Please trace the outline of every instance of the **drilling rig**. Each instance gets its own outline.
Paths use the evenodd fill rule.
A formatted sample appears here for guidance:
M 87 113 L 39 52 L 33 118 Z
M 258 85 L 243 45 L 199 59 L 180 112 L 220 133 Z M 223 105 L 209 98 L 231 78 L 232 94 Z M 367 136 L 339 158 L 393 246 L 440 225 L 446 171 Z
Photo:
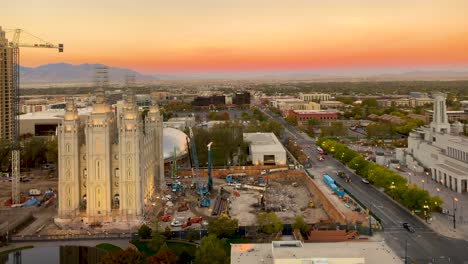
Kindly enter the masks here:
M 7 28 L 6 32 L 13 32 L 13 36 L 12 41 L 7 44 L 12 50 L 12 57 L 13 61 L 12 66 L 12 90 L 11 97 L 12 109 L 12 131 L 11 135 L 12 149 L 12 157 L 11 161 L 12 169 L 12 204 L 16 204 L 20 203 L 20 155 L 19 122 L 19 104 L 20 82 L 20 65 L 19 60 L 20 58 L 19 47 L 38 48 L 45 48 L 58 49 L 59 52 L 63 52 L 63 44 L 53 44 L 47 41 L 45 41 L 21 29 L 14 29 L 8 30 Z M 21 35 L 28 35 L 37 41 L 34 43 L 24 43 L 20 42 Z

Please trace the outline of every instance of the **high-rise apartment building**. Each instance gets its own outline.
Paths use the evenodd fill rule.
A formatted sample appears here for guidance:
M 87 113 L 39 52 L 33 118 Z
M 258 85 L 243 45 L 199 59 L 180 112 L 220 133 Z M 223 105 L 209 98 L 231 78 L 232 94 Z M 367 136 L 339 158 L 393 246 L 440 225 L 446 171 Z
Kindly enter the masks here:
M 12 121 L 13 123 L 12 106 L 13 101 L 12 98 L 12 87 L 13 83 L 12 81 L 13 73 L 12 75 L 13 65 L 13 50 L 9 46 L 4 32 L 0 26 L 0 139 L 10 139 L 12 131 Z

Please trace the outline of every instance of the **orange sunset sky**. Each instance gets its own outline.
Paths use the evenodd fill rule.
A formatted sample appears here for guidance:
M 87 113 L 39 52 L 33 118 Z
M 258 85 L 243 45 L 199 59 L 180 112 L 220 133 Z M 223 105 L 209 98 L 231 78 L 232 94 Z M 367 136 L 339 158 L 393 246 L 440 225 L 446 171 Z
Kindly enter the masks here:
M 298 71 L 314 69 L 429 67 L 466 67 L 468 63 L 468 0 L 282 0 L 83 0 L 75 1 L 53 0 L 15 0 L 0 3 L 0 25 L 4 28 L 21 28 L 56 43 L 65 43 L 65 52 L 61 54 L 51 50 L 22 49 L 21 64 L 25 66 L 36 66 L 49 63 L 62 62 L 75 64 L 88 63 L 101 63 L 114 66 L 131 68 L 143 73 L 176 73 L 222 71 Z M 31 42 L 26 37 L 23 42 Z

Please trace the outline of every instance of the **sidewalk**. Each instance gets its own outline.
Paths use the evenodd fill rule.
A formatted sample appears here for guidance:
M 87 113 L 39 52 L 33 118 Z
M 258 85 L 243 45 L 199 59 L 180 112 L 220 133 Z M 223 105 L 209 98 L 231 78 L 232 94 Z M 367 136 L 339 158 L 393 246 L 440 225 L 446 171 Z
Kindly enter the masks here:
M 431 179 L 431 175 L 427 175 L 424 173 L 415 173 L 411 170 L 401 171 L 393 170 L 408 180 L 408 183 L 414 184 L 423 189 L 428 191 L 431 196 L 439 196 L 443 202 L 442 208 L 448 210 L 449 214 L 435 213 L 431 213 L 432 221 L 429 225 L 434 231 L 442 235 L 449 237 L 468 240 L 468 194 L 461 194 L 451 190 L 443 185 L 438 183 Z M 453 227 L 453 217 L 449 216 L 452 215 L 454 210 L 454 198 L 459 200 L 455 203 L 456 211 L 456 228 Z M 412 176 L 408 176 L 410 172 Z

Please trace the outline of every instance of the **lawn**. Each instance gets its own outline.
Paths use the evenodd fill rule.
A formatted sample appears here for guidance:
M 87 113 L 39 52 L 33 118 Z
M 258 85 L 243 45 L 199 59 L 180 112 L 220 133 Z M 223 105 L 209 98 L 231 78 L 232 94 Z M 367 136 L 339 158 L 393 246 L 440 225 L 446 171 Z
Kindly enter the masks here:
M 170 250 L 172 252 L 178 256 L 180 256 L 184 250 L 185 251 L 191 256 L 194 257 L 195 255 L 196 248 L 195 244 L 187 242 L 179 241 L 175 241 L 168 240 L 166 243 Z M 135 245 L 139 251 L 144 253 L 146 256 L 150 256 L 155 254 L 156 252 L 152 251 L 148 246 L 148 242 L 144 241 L 132 240 L 131 243 Z
M 103 243 L 96 245 L 96 248 L 101 249 L 107 252 L 114 252 L 122 250 L 121 248 L 112 244 L 108 243 Z
M 171 251 L 178 256 L 184 251 L 186 251 L 190 256 L 194 257 L 195 255 L 196 248 L 195 244 L 187 242 L 179 241 L 168 241 L 166 242 Z
M 143 253 L 147 256 L 150 256 L 154 254 L 155 252 L 148 248 L 148 242 L 146 241 L 132 240 L 131 243 L 136 246 L 139 251 Z

